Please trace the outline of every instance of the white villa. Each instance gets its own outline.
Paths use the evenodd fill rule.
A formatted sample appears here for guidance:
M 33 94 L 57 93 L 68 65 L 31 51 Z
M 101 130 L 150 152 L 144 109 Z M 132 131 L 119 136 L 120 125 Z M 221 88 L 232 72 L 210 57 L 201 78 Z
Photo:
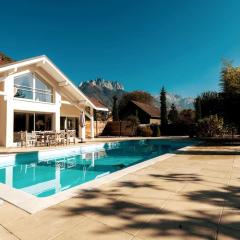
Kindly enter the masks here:
M 84 112 L 91 122 L 91 138 L 94 138 L 94 121 L 93 110 L 108 111 L 107 108 L 96 106 L 96 104 L 86 97 L 46 56 L 41 56 L 4 65 L 0 65 L 0 146 L 10 147 L 16 145 L 14 142 L 14 132 L 25 131 L 29 132 L 43 130 L 63 130 L 65 129 L 76 130 L 77 135 L 85 140 L 85 127 L 79 124 L 80 113 Z

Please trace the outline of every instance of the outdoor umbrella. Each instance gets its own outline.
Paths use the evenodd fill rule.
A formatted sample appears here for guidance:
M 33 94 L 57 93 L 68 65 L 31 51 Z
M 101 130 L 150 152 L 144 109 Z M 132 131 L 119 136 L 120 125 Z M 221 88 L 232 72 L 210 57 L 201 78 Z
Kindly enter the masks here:
M 82 128 L 86 126 L 85 117 L 85 113 L 82 111 L 80 115 L 80 125 Z

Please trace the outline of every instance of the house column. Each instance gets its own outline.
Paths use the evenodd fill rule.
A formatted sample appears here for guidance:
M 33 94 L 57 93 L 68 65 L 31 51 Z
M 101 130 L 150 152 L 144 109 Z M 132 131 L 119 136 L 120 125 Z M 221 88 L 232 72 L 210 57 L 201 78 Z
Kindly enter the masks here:
M 56 107 L 55 112 L 53 118 L 53 129 L 57 131 L 61 130 L 60 129 L 60 117 L 61 101 L 61 95 L 59 93 L 55 92 L 55 101 Z
M 6 102 L 6 112 L 6 116 L 4 120 L 6 121 L 5 124 L 5 145 L 6 147 L 10 147 L 13 146 L 14 122 L 14 110 L 13 106 L 14 90 L 14 83 L 13 85 L 14 80 L 13 76 L 9 76 L 5 79 L 4 86 L 4 92 L 8 94 L 7 95 L 5 98 Z M 4 127 L 4 122 L 3 125 Z
M 90 108 L 90 125 L 91 139 L 94 139 L 95 135 L 94 130 L 94 113 L 93 108 Z

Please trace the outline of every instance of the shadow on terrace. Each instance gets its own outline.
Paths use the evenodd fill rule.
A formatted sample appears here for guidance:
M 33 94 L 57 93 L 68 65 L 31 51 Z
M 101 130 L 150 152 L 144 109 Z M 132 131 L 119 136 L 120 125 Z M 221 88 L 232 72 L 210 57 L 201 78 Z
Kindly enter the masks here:
M 170 190 L 168 195 L 161 184 L 179 183 L 185 186 L 189 183 L 201 184 L 203 180 L 201 175 L 197 174 L 164 174 L 146 174 L 147 180 L 139 178 L 139 181 L 120 181 L 107 187 L 82 192 L 74 199 L 61 203 L 66 209 L 67 214 L 63 217 L 69 217 L 79 215 L 91 216 L 91 218 L 104 223 L 112 227 L 102 230 L 98 230 L 96 234 L 105 235 L 112 231 L 116 231 L 121 230 L 137 236 L 143 239 L 161 239 L 161 237 L 180 238 L 187 238 L 216 239 L 219 232 L 225 237 L 230 237 L 234 239 L 239 238 L 240 234 L 239 228 L 240 224 L 233 219 L 222 227 L 219 223 L 223 207 L 235 210 L 235 211 L 240 209 L 239 197 L 240 189 L 239 187 L 224 185 L 209 190 L 197 191 L 193 190 L 185 194 L 177 193 L 189 204 L 193 203 L 199 205 L 199 208 L 186 209 L 182 209 L 180 204 L 179 208 L 173 209 L 167 207 L 170 201 L 169 196 L 177 196 L 176 192 Z M 209 205 L 210 209 L 201 208 L 200 206 L 205 203 Z M 70 204 L 72 200 L 75 204 Z M 159 192 L 155 196 L 154 193 Z

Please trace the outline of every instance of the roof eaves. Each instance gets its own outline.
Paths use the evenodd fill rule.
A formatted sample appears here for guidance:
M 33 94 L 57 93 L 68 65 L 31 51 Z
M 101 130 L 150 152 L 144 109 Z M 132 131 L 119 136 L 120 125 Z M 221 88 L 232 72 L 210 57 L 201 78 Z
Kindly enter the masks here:
M 85 94 L 78 88 L 73 83 L 52 61 L 45 55 L 41 55 L 36 57 L 30 58 L 23 60 L 11 63 L 1 66 L 0 67 L 0 73 L 3 72 L 8 71 L 12 69 L 17 68 L 28 65 L 34 64 L 38 62 L 45 61 L 65 80 L 69 85 L 83 97 L 90 106 L 91 107 L 97 110 L 105 111 L 109 111 L 108 110 L 107 108 L 99 108 L 93 104 Z

